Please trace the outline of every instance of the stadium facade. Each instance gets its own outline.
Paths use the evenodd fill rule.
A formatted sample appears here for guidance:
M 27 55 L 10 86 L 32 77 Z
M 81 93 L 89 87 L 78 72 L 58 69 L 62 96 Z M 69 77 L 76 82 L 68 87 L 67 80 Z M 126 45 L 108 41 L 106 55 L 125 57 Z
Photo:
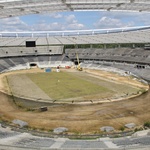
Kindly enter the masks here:
M 137 27 L 133 28 L 114 29 L 100 30 L 96 30 L 56 32 L 0 32 L 0 71 L 1 73 L 14 70 L 26 69 L 30 68 L 35 63 L 39 68 L 63 65 L 71 65 L 71 63 L 76 61 L 76 57 L 75 53 L 78 53 L 80 61 L 82 62 L 82 67 L 87 67 L 97 69 L 102 66 L 109 66 L 131 72 L 136 75 L 150 82 L 150 52 L 149 48 L 150 38 L 150 27 Z M 34 0 L 30 1 L 31 0 L 22 1 L 24 0 L 2 0 L 0 3 L 0 18 L 5 18 L 30 14 L 37 14 L 45 12 L 51 12 L 87 10 L 125 11 L 150 12 L 150 4 L 148 0 L 105 0 L 107 1 L 101 0 L 50 0 L 52 1 L 44 0 L 38 1 Z M 99 139 L 91 141 L 78 141 L 65 139 L 61 139 L 37 137 L 19 132 L 13 131 L 9 131 L 2 127 L 0 127 L 0 148 L 7 149 L 27 149 L 25 148 L 32 149 L 67 149 L 65 148 L 84 149 L 88 148 L 95 149 L 149 149 L 149 133 L 145 133 L 141 138 L 136 135 L 132 137 L 117 139 Z

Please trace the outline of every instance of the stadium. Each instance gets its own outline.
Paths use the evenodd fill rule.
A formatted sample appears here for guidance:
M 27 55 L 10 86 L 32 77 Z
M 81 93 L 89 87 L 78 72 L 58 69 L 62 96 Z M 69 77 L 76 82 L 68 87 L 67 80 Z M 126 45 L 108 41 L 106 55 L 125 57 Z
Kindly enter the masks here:
M 90 149 L 121 150 L 125 149 L 148 150 L 150 147 L 150 132 L 149 128 L 150 124 L 150 94 L 149 90 L 150 76 L 150 26 L 141 26 L 139 27 L 133 27 L 106 29 L 55 31 L 37 31 L 15 32 L 0 32 L 0 149 L 76 149 Z M 134 11 L 138 13 L 150 11 L 150 5 L 149 1 L 128 0 L 122 0 L 114 1 L 110 0 L 78 1 L 71 0 L 49 1 L 45 0 L 39 1 L 5 0 L 0 2 L 0 18 L 6 18 L 30 14 L 39 14 L 43 12 L 48 13 L 65 11 L 94 10 L 119 11 Z

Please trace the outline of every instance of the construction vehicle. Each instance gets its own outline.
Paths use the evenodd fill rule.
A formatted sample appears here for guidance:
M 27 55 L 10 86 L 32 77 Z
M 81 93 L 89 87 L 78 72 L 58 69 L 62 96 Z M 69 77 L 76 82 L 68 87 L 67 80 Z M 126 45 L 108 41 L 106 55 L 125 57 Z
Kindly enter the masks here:
M 77 60 L 78 66 L 77 64 L 77 69 L 78 71 L 82 71 L 83 70 L 81 66 L 80 65 L 78 54 L 77 52 L 76 54 Z

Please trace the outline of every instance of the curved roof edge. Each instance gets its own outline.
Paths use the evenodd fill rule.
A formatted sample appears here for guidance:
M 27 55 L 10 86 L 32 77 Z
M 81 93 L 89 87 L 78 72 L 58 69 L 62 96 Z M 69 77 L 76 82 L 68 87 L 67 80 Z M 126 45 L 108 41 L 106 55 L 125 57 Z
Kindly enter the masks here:
M 134 31 L 146 30 L 150 29 L 150 26 L 136 26 L 134 27 L 130 27 L 116 28 L 102 29 L 98 29 L 82 30 L 74 30 L 58 31 L 19 31 L 21 32 L 14 31 L 10 32 L 8 31 L 0 32 L 0 37 L 27 37 L 31 36 L 32 37 L 41 37 L 58 36 L 71 36 L 88 35 L 105 34 L 117 33 L 121 33 Z
M 101 11 L 101 10 L 106 11 L 126 11 L 145 12 L 150 12 L 150 4 L 149 0 L 112 0 L 93 0 L 95 1 L 87 0 L 62 0 L 50 0 L 52 1 L 46 0 L 39 0 L 41 1 L 33 0 L 1 0 L 0 3 L 0 18 L 6 18 L 10 17 L 26 15 L 33 14 L 49 13 L 67 11 L 85 11 L 92 10 L 92 11 L 96 10 Z

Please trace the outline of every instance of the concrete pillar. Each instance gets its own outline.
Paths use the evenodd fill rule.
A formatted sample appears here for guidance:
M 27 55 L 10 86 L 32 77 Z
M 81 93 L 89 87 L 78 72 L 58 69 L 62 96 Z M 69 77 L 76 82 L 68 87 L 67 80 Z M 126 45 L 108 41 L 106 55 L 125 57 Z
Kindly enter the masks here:
M 107 47 L 105 43 L 104 45 L 104 49 L 108 48 Z

